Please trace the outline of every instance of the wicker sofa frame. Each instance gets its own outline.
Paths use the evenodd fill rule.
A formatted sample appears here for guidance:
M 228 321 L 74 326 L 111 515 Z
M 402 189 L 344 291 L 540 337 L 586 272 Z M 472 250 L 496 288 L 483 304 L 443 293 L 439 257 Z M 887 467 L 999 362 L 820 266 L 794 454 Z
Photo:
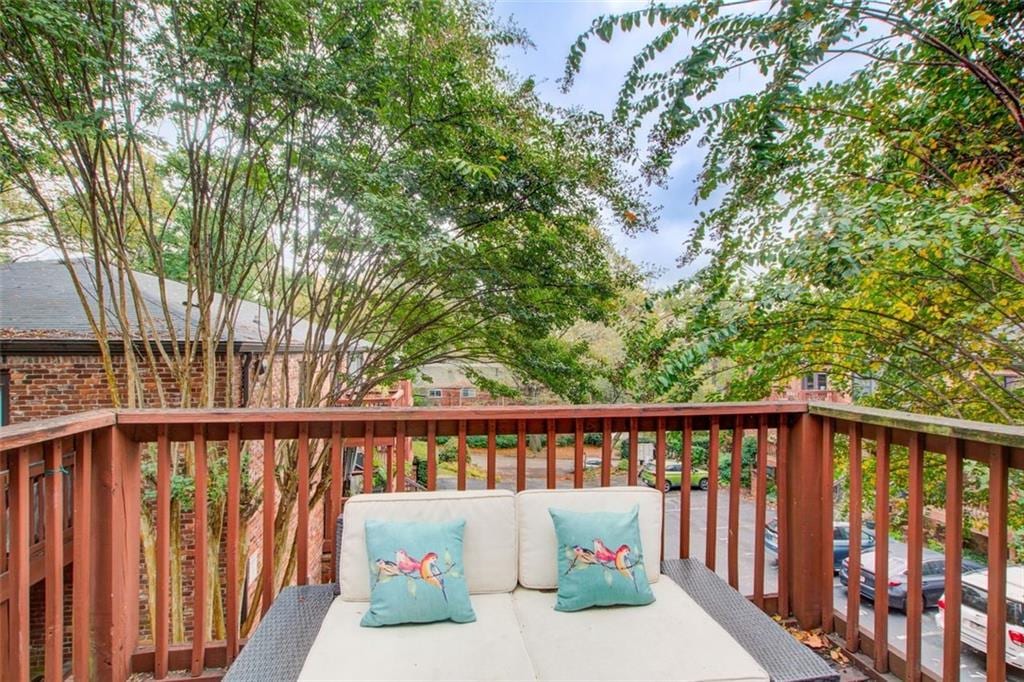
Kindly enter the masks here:
M 773 682 L 839 682 L 839 675 L 828 664 L 787 633 L 783 628 L 696 559 L 672 559 L 661 561 L 662 573 L 675 582 L 736 640 L 769 675 Z M 271 680 L 283 682 L 297 680 L 332 602 L 341 593 L 336 582 L 331 584 L 288 587 L 281 592 L 224 677 L 225 682 L 260 682 Z M 343 519 L 339 515 L 335 531 L 335 548 L 341 548 Z M 336 567 L 339 553 L 335 551 Z

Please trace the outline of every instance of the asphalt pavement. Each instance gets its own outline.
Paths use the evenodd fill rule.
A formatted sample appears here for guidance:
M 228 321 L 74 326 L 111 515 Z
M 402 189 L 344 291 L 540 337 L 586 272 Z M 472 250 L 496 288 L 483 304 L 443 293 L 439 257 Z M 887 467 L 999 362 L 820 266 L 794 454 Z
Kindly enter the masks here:
M 739 537 L 739 587 L 744 594 L 752 593 L 754 564 L 755 506 L 751 498 L 744 496 L 740 501 Z M 939 673 L 942 669 L 943 633 L 936 621 L 938 609 L 928 608 L 922 620 L 922 664 Z M 707 537 L 707 493 L 694 489 L 691 493 L 690 556 L 700 558 L 705 556 Z M 719 490 L 716 528 L 716 573 L 727 579 L 729 491 L 724 488 Z M 680 492 L 674 489 L 667 497 L 665 513 L 665 557 L 678 556 L 680 539 Z M 960 680 L 985 680 L 985 656 L 961 646 Z M 906 617 L 902 612 L 890 611 L 888 622 L 890 645 L 905 652 L 906 640 Z M 527 467 L 527 488 L 543 488 L 546 480 L 546 462 L 544 458 L 530 458 Z M 515 490 L 515 457 L 498 457 L 498 487 Z M 767 553 L 765 570 L 765 593 L 777 592 L 778 572 L 774 555 Z M 558 487 L 572 487 L 572 461 L 559 459 L 556 464 Z M 835 579 L 834 606 L 840 610 L 846 610 L 846 589 Z M 872 602 L 861 600 L 860 619 L 862 623 L 873 623 L 874 615 Z M 455 479 L 442 475 L 438 479 L 438 488 L 455 488 Z M 1024 671 L 1008 669 L 1008 679 L 1024 682 Z M 484 480 L 468 479 L 467 484 L 472 490 L 485 487 Z M 615 474 L 612 485 L 625 484 L 624 475 Z M 592 474 L 587 481 L 587 487 L 599 485 Z M 771 520 L 775 515 L 774 509 L 768 508 L 766 519 Z M 483 457 L 475 456 L 475 464 L 485 466 Z M 896 547 L 901 544 L 892 539 L 889 546 Z

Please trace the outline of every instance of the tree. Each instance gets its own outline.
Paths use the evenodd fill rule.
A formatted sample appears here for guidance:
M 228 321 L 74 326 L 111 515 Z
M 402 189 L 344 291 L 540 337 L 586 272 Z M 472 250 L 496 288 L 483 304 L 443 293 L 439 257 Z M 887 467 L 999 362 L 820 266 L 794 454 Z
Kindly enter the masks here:
M 530 83 L 516 83 L 497 66 L 497 46 L 524 38 L 514 29 L 496 25 L 478 2 L 382 2 L 351 3 L 149 0 L 57 3 L 19 0 L 7 4 L 0 20 L 0 182 L 17 187 L 45 223 L 49 239 L 64 256 L 102 352 L 114 405 L 214 406 L 218 398 L 218 362 L 228 366 L 227 385 L 233 385 L 233 332 L 243 298 L 256 299 L 268 310 L 262 380 L 252 391 L 257 404 L 325 405 L 344 394 L 358 401 L 373 387 L 401 378 L 423 363 L 452 358 L 497 360 L 573 399 L 585 399 L 590 389 L 583 347 L 559 338 L 577 319 L 602 320 L 615 310 L 618 288 L 632 276 L 612 264 L 599 213 L 604 206 L 629 230 L 644 229 L 650 219 L 642 189 L 619 171 L 601 119 L 554 109 L 537 100 Z M 296 570 L 294 539 L 289 531 L 298 485 L 294 447 L 276 449 L 278 500 L 274 540 L 280 562 L 257 579 L 285 585 Z M 136 269 L 188 285 L 186 301 L 170 300 L 163 287 L 158 313 L 141 304 Z M 174 453 L 174 519 L 189 509 L 194 454 L 184 447 Z M 302 345 L 300 386 L 268 379 L 283 371 L 280 351 Z M 211 569 L 215 564 L 225 501 L 215 480 L 211 490 Z M 330 486 L 326 449 L 313 453 L 313 505 Z M 183 637 L 180 564 L 173 569 L 173 638 Z M 153 571 L 152 507 L 142 520 L 147 569 Z M 221 634 L 220 590 L 211 590 L 207 621 Z M 126 382 L 118 380 L 116 344 L 126 340 Z M 222 471 L 224 452 L 212 449 L 209 470 Z M 244 512 L 253 512 L 259 501 L 247 496 Z M 171 556 L 183 556 L 176 534 Z M 89 278 L 99 300 L 89 301 Z
M 1019 94 L 1022 59 L 1019 7 L 965 0 L 960 2 L 793 2 L 764 9 L 749 3 L 687 3 L 598 18 L 569 54 L 567 73 L 569 85 L 591 37 L 610 40 L 615 30 L 635 30 L 645 23 L 657 29 L 654 39 L 637 57 L 621 89 L 615 116 L 637 135 L 646 116 L 657 113 L 648 137 L 644 168 L 651 179 L 662 179 L 675 150 L 696 136 L 708 150 L 696 198 L 722 197 L 702 218 L 684 258 L 707 252 L 713 263 L 668 296 L 697 295 L 700 305 L 658 342 L 671 348 L 660 355 L 661 383 L 675 398 L 693 391 L 721 359 L 733 370 L 726 391 L 736 398 L 761 398 L 783 380 L 813 368 L 830 367 L 850 385 L 854 377 L 871 377 L 880 388 L 869 402 L 956 416 L 1014 422 L 1024 416 L 1024 397 L 1003 375 L 1021 367 L 1022 350 L 1021 167 L 1024 130 Z M 718 92 L 724 79 L 742 69 L 752 87 L 731 98 Z M 656 55 L 684 50 L 680 36 L 692 30 L 693 46 L 663 70 Z M 839 68 L 842 78 L 826 81 L 821 74 Z

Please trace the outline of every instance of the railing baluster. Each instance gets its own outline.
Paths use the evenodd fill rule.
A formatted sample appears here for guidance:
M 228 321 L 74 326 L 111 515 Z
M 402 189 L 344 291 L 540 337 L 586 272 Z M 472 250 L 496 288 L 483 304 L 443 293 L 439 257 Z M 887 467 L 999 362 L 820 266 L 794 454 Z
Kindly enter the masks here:
M 1007 607 L 1006 602 L 1007 549 L 1008 495 L 1008 453 L 1002 446 L 990 446 L 989 496 L 988 581 L 986 676 L 990 682 L 1004 682 L 1006 678 L 1005 664 Z
M 25 447 L 9 454 L 9 470 L 10 544 L 9 577 L 10 593 L 9 616 L 11 623 L 9 629 L 8 680 L 29 680 L 29 601 L 30 567 L 29 555 L 32 542 L 30 529 L 31 499 L 29 476 L 32 449 Z
M 160 425 L 158 429 L 157 444 L 156 573 L 157 580 L 156 591 L 155 625 L 157 629 L 154 634 L 155 654 L 155 676 L 159 679 L 166 678 L 168 669 L 170 574 L 171 479 L 172 468 L 171 448 L 166 425 Z
M 427 486 L 428 490 L 432 491 L 436 490 L 437 465 L 436 442 L 436 422 L 432 421 L 427 423 Z
M 385 465 L 384 488 L 385 492 L 394 492 L 394 448 L 392 444 L 387 444 L 385 447 Z
M 403 493 L 406 489 L 406 460 L 407 456 L 406 445 L 406 424 L 403 420 L 396 423 L 396 447 L 395 460 L 396 464 L 395 471 L 396 490 Z
M 680 489 L 680 527 L 679 558 L 689 558 L 691 510 L 692 464 L 692 422 L 689 416 L 683 418 L 681 463 L 682 473 Z M 631 453 L 631 464 L 635 461 Z M 631 446 L 634 438 L 631 434 Z
M 742 417 L 737 414 L 733 429 L 730 468 L 730 485 L 728 517 L 728 582 L 733 589 L 739 590 L 739 574 L 738 565 L 739 543 L 740 486 L 742 474 L 742 443 L 744 430 Z
M 876 442 L 876 459 L 875 526 L 876 538 L 874 571 L 875 575 L 874 626 L 874 668 L 880 672 L 888 672 L 888 604 L 889 496 L 889 484 L 890 468 L 889 453 L 890 433 L 888 428 L 882 429 Z
M 628 483 L 631 487 L 637 485 L 638 481 L 638 418 L 632 416 L 629 421 L 629 444 Z
M 44 447 L 45 471 L 45 547 L 44 552 L 45 574 L 45 679 L 49 682 L 58 681 L 63 678 L 63 550 L 64 546 L 63 527 L 63 497 L 64 493 L 63 442 L 59 437 Z
M 239 594 L 239 551 L 241 547 L 240 534 L 241 454 L 239 425 L 233 422 L 228 428 L 228 459 L 227 516 L 226 599 L 226 659 L 229 665 L 238 653 L 238 642 L 240 613 Z
M 584 466 L 585 462 L 584 441 L 584 427 L 582 419 L 575 419 L 574 449 L 574 488 L 582 488 L 584 485 Z
M 92 577 L 92 559 L 90 550 L 93 540 L 91 535 L 92 517 L 92 434 L 87 433 L 78 435 L 76 446 L 73 503 L 73 556 L 74 566 L 72 579 L 73 589 L 73 637 L 72 670 L 75 680 L 89 680 L 90 633 L 91 627 L 90 589 Z
M 602 420 L 603 424 L 602 439 L 601 483 L 601 487 L 607 487 L 611 485 L 611 466 L 612 446 L 611 423 L 608 418 Z
M 193 602 L 193 639 L 191 672 L 193 677 L 199 676 L 203 671 L 205 662 L 206 613 L 207 575 L 207 497 L 208 475 L 206 437 L 202 426 L 197 426 L 194 433 L 195 493 L 194 520 L 194 571 Z
M 850 534 L 848 572 L 849 584 L 851 588 L 847 592 L 846 647 L 856 653 L 859 649 L 859 630 L 861 555 L 862 515 L 862 454 L 861 449 L 862 427 L 859 422 L 852 422 L 849 426 L 849 446 Z
M 308 425 L 305 421 L 299 424 L 297 448 L 297 487 L 296 564 L 296 581 L 298 585 L 306 585 L 308 581 L 309 554 L 308 550 L 309 526 L 309 443 Z
M 526 425 L 524 420 L 517 420 L 517 480 L 516 487 L 517 491 L 525 490 L 527 486 L 526 471 Z
M 787 499 L 788 489 L 787 476 L 787 465 L 789 441 L 789 428 L 785 415 L 779 415 L 779 423 L 776 434 L 776 466 L 775 477 L 777 492 L 777 523 L 778 537 L 777 541 L 778 585 L 779 611 L 782 616 L 786 617 L 790 616 L 789 585 L 789 533 Z M 763 534 L 763 528 L 756 531 Z
M 963 441 L 949 437 L 947 442 L 946 461 L 945 569 L 944 582 L 945 605 L 943 627 L 943 676 L 950 676 L 959 672 L 960 661 L 961 633 L 962 574 L 963 564 L 962 550 L 963 534 Z
M 329 522 L 324 537 L 329 541 L 332 548 L 332 557 L 336 557 L 341 548 L 334 547 L 334 530 L 336 521 L 341 512 L 341 508 L 344 483 L 344 449 L 340 422 L 332 422 L 331 430 L 329 469 L 331 479 L 330 488 Z M 331 575 L 333 580 L 337 580 L 336 569 L 337 562 L 331 560 Z
M 821 452 L 822 464 L 821 490 L 822 500 L 822 584 L 823 588 L 822 601 L 822 629 L 827 633 L 832 632 L 834 628 L 834 595 L 832 587 L 834 580 L 834 549 L 834 521 L 833 502 L 834 460 L 833 456 L 834 426 L 832 419 L 824 418 L 822 425 L 822 448 Z
M 365 424 L 364 437 L 363 468 L 363 493 L 373 493 L 373 484 L 375 443 L 374 436 L 374 423 L 369 421 Z
M 719 466 L 719 419 L 717 415 L 712 415 L 710 419 L 709 436 L 709 448 L 708 465 L 709 485 L 707 493 L 707 504 L 705 562 L 707 567 L 714 572 L 716 565 L 717 539 L 717 513 Z
M 274 552 L 275 480 L 275 454 L 276 444 L 273 424 L 268 422 L 264 427 L 263 450 L 263 479 L 262 483 L 263 499 L 262 538 L 262 570 L 263 574 L 261 616 L 264 616 L 269 609 L 274 597 L 275 580 L 274 559 Z
M 909 468 L 908 475 L 908 527 L 907 542 L 908 546 L 907 569 L 906 638 L 906 679 L 914 681 L 920 679 L 921 665 L 921 623 L 923 608 L 922 579 L 923 525 L 923 489 L 924 433 L 915 433 L 910 437 L 908 463 Z
M 465 419 L 458 422 L 457 464 L 457 490 L 466 490 L 467 468 L 467 446 L 466 442 L 467 432 L 467 423 Z
M 766 520 L 767 481 L 767 415 L 761 414 L 758 421 L 756 466 L 757 470 L 757 492 L 755 500 L 754 545 L 754 580 L 753 591 L 754 603 L 760 608 L 764 609 L 765 577 L 765 554 L 764 531 Z
M 495 420 L 488 420 L 487 425 L 487 473 L 486 484 L 488 489 L 494 489 L 496 486 L 496 424 Z
M 547 451 L 546 474 L 546 484 L 548 489 L 552 489 L 556 487 L 556 457 L 557 437 L 554 419 L 549 419 L 547 422 Z

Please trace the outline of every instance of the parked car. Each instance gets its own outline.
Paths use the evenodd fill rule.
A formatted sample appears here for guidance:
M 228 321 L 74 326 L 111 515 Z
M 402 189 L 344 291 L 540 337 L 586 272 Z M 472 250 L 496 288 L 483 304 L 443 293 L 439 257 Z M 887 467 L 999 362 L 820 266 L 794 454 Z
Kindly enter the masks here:
M 839 571 L 843 561 L 849 556 L 850 538 L 850 525 L 846 522 L 835 522 L 833 528 L 833 571 Z M 767 550 L 777 554 L 778 550 L 778 519 L 773 519 L 766 524 L 765 533 L 765 545 Z M 875 545 L 875 537 L 872 531 L 868 529 L 862 529 L 861 536 L 861 548 L 862 552 L 870 551 Z
M 677 461 L 668 461 L 665 467 L 665 480 L 663 488 L 665 492 L 680 488 L 682 480 L 682 463 Z M 691 487 L 707 490 L 709 485 L 708 474 L 707 470 L 694 467 L 691 471 Z M 644 468 L 641 474 L 641 480 L 650 487 L 656 487 L 657 481 L 656 469 L 652 463 Z
M 602 463 L 602 459 L 598 457 L 585 457 L 583 465 L 584 470 L 589 469 L 595 469 L 600 468 Z M 575 466 L 570 468 L 569 473 L 575 473 Z
M 987 568 L 963 575 L 961 582 L 962 588 L 961 615 L 961 642 L 984 655 L 987 648 L 987 641 L 988 573 Z M 1009 566 L 1007 570 L 1006 589 L 1007 603 L 1006 648 L 1006 662 L 1010 665 L 1024 670 L 1024 566 Z M 945 593 L 938 600 L 939 613 L 935 618 L 940 629 L 944 627 Z
M 888 566 L 888 590 L 890 608 L 908 612 L 908 566 L 906 558 L 907 546 L 902 544 L 891 545 Z M 917 605 L 921 610 L 937 606 L 944 590 L 944 578 L 946 567 L 946 561 L 944 555 L 928 550 L 924 550 L 922 560 L 922 594 L 923 604 Z M 875 552 L 871 551 L 862 555 L 861 563 L 860 592 L 862 597 L 874 601 L 876 589 L 875 572 Z M 840 582 L 849 589 L 849 562 L 847 557 L 840 570 Z M 962 572 L 968 573 L 982 568 L 980 564 L 965 559 L 962 564 Z

